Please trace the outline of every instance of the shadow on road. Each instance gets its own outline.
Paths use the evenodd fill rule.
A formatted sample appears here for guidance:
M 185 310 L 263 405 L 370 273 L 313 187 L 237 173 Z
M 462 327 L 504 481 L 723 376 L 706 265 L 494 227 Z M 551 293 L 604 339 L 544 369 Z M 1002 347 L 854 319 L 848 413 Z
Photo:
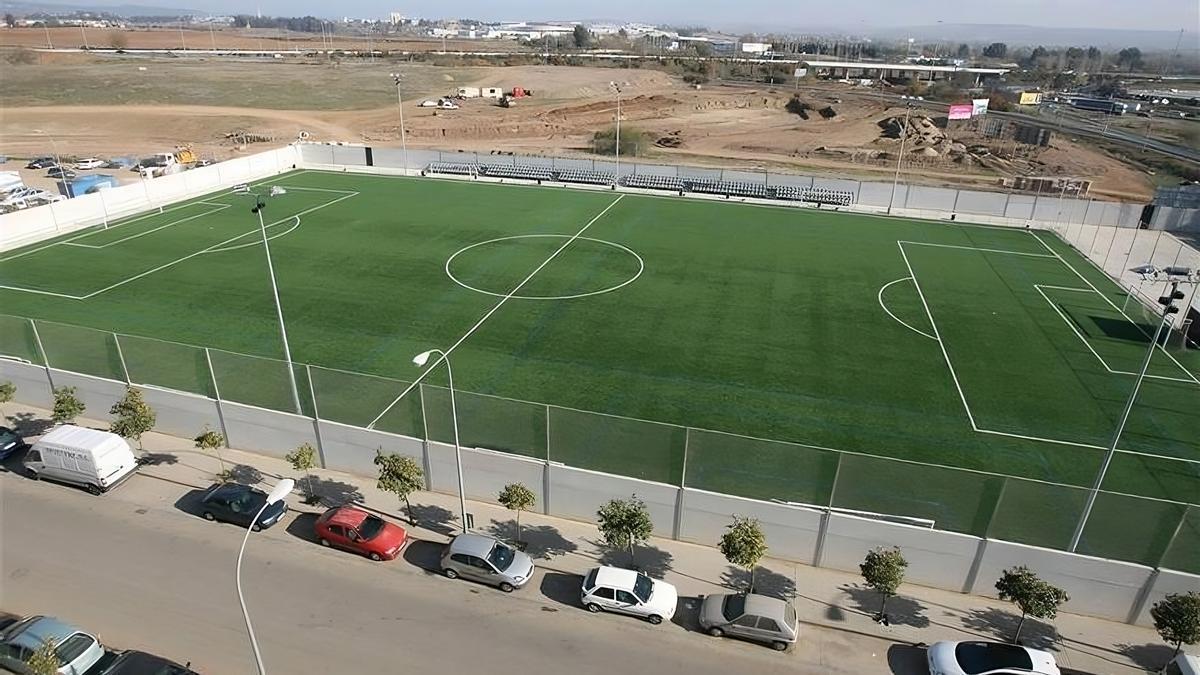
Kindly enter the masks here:
M 994 608 L 986 609 L 972 609 L 962 620 L 963 625 L 967 628 L 991 635 L 1000 640 L 1010 642 L 1020 621 L 1020 615 Z M 1021 645 L 1044 650 L 1059 651 L 1056 629 L 1051 625 L 1043 623 L 1033 618 L 1028 618 L 1024 624 L 1019 641 Z
M 930 619 L 924 614 L 926 610 L 924 606 L 912 599 L 904 596 L 893 596 L 887 600 L 886 611 L 890 625 L 904 625 L 922 628 L 930 626 Z M 859 611 L 873 617 L 878 615 L 881 599 L 879 593 L 871 588 L 855 584 L 842 586 L 840 590 L 847 594 Z
M 633 558 L 631 562 L 628 551 L 606 548 L 599 559 L 599 564 L 604 565 L 637 570 L 653 578 L 662 579 L 672 568 L 673 556 L 670 552 L 651 546 L 635 546 Z
M 1118 651 L 1144 669 L 1149 671 L 1158 672 L 1168 664 L 1174 655 L 1174 649 L 1164 644 L 1149 643 L 1140 645 L 1120 644 L 1116 645 Z
M 170 453 L 144 453 L 137 458 L 137 462 L 139 466 L 154 466 L 173 465 L 177 464 L 179 460 L 177 455 Z
M 539 589 L 543 596 L 560 604 L 576 609 L 581 608 L 580 601 L 580 595 L 583 578 L 579 575 L 548 571 L 544 573 Z
M 417 539 L 413 539 L 404 549 L 403 556 L 407 562 L 423 570 L 428 574 L 441 574 L 440 561 L 445 548 L 444 544 Z
M 776 572 L 768 568 L 759 566 L 754 573 L 754 590 L 756 594 L 769 596 L 790 601 L 796 597 L 796 586 L 793 578 Z M 744 591 L 749 587 L 750 575 L 745 569 L 730 565 L 722 575 L 721 581 L 723 585 L 736 591 Z
M 297 514 L 287 526 L 286 531 L 293 536 L 304 541 L 316 544 L 319 544 L 314 528 L 318 515 L 313 513 L 302 513 Z
M 888 648 L 887 659 L 890 671 L 894 675 L 929 675 L 926 653 L 926 648 L 916 646 L 895 644 Z
M 313 476 L 299 480 L 297 485 L 308 494 L 309 486 L 309 480 L 311 480 L 311 496 L 315 497 L 314 501 L 306 503 L 319 504 L 325 507 L 333 507 L 361 501 L 365 498 L 357 485 L 330 479 Z
M 704 597 L 688 596 L 680 596 L 677 601 L 677 608 L 671 622 L 683 628 L 688 631 L 697 632 L 701 630 L 699 623 L 699 611 Z
M 179 497 L 174 504 L 175 508 L 189 515 L 197 517 L 202 517 L 202 501 L 209 488 L 190 490 Z
M 37 417 L 35 414 L 27 412 L 21 412 L 7 416 L 8 423 L 4 425 L 9 427 L 27 439 L 30 437 L 39 436 L 50 430 L 54 425 L 53 421 Z
M 439 506 L 424 504 L 413 504 L 411 510 L 413 525 L 434 531 L 447 536 L 452 536 L 458 532 L 457 517 L 449 510 Z
M 575 543 L 563 537 L 555 527 L 548 525 L 526 525 L 521 528 L 520 540 L 525 544 L 525 552 L 533 558 L 546 559 L 574 552 L 578 548 Z M 488 526 L 483 528 L 483 532 L 502 540 L 511 543 L 516 533 L 516 520 L 500 521 L 492 520 Z

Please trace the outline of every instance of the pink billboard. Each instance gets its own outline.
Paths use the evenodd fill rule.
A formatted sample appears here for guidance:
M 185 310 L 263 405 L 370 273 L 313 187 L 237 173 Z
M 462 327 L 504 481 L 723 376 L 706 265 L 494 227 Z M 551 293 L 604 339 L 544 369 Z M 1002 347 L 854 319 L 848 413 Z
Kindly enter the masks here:
M 956 104 L 950 106 L 949 109 L 948 119 L 953 120 L 971 119 L 975 107 L 971 104 Z

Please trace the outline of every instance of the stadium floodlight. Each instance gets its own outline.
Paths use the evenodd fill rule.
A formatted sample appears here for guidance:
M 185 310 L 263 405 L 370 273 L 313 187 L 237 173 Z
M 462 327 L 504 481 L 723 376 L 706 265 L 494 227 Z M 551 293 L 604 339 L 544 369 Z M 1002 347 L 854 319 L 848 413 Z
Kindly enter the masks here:
M 610 81 L 609 85 L 610 89 L 614 92 L 616 101 L 615 164 L 616 167 L 613 188 L 615 190 L 620 180 L 620 149 L 621 135 L 620 131 L 621 119 L 621 97 L 622 89 L 621 85 L 614 81 Z
M 1157 277 L 1159 270 L 1154 264 L 1144 264 L 1129 269 L 1130 272 L 1133 272 L 1139 275 L 1144 279 L 1151 279 Z
M 448 354 L 440 349 L 431 349 L 417 355 L 411 360 L 416 367 L 423 367 L 434 353 L 440 355 L 440 362 L 445 363 L 448 374 L 454 437 L 455 451 L 461 518 L 461 528 L 464 533 L 468 532 L 468 522 L 465 498 L 464 478 L 462 462 L 458 420 L 452 370 Z M 435 361 L 434 366 L 438 365 Z
M 404 122 L 401 86 L 403 79 L 403 74 L 398 72 L 394 72 L 390 74 L 394 82 L 396 87 L 402 149 L 404 175 L 408 176 L 408 159 L 406 143 L 406 134 Z

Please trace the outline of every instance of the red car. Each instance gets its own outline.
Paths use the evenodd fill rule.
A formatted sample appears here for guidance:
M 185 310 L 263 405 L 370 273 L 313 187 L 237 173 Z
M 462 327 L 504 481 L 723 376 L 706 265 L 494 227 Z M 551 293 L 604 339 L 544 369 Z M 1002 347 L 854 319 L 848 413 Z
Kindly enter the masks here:
M 362 554 L 376 561 L 391 560 L 398 556 L 407 538 L 406 531 L 401 527 L 387 522 L 377 516 L 351 506 L 341 506 L 329 509 L 315 521 L 315 534 L 322 546 L 340 548 Z

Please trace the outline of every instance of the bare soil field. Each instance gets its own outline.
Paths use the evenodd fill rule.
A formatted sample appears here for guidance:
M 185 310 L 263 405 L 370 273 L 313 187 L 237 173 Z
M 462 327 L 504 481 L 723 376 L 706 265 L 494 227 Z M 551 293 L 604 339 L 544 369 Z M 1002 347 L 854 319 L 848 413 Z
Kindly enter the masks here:
M 54 136 L 63 154 L 144 154 L 188 143 L 203 156 L 222 158 L 256 150 L 240 134 L 248 132 L 261 143 L 290 142 L 306 131 L 312 141 L 337 140 L 398 146 L 400 137 L 394 85 L 388 73 L 402 69 L 407 139 L 412 147 L 590 156 L 592 134 L 613 125 L 617 110 L 608 83 L 622 83 L 622 123 L 644 133 L 639 154 L 648 161 L 704 164 L 887 179 L 895 169 L 903 110 L 881 101 L 856 96 L 851 88 L 834 83 L 801 92 L 810 108 L 803 117 L 785 110 L 792 90 L 720 86 L 696 88 L 658 70 L 540 66 L 448 68 L 386 60 L 309 63 L 212 59 L 108 58 L 85 56 L 80 62 L 6 66 L 0 152 L 20 156 L 48 152 L 46 133 Z M 914 115 L 906 134 L 905 180 L 943 185 L 997 186 L 1000 178 L 1018 175 L 1067 175 L 1092 179 L 1094 195 L 1141 201 L 1153 193 L 1149 177 L 1115 158 L 1058 135 L 1047 149 L 984 138 L 977 127 Z M 465 99 L 457 111 L 418 107 L 421 99 L 442 96 L 467 86 L 524 87 L 535 94 L 505 109 L 486 99 Z

